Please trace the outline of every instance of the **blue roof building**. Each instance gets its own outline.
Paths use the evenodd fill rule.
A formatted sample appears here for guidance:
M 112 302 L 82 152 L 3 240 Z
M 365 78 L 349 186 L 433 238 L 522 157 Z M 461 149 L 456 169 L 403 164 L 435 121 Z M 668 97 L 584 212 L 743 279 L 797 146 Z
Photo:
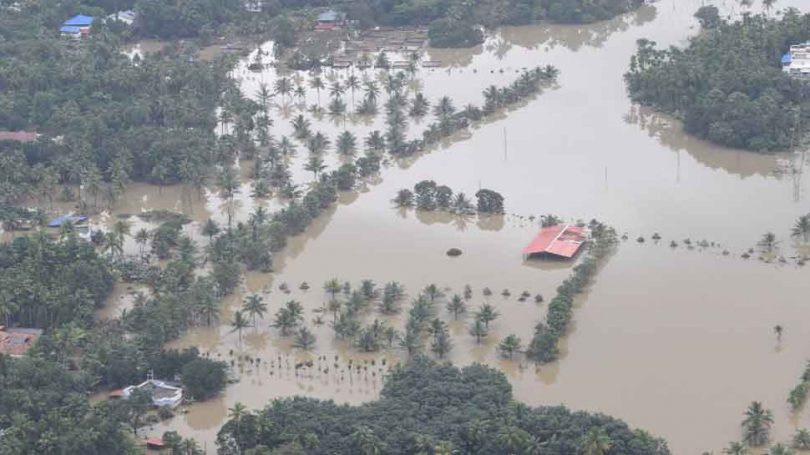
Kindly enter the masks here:
M 94 21 L 93 17 L 81 15 L 77 15 L 67 20 L 63 24 L 63 26 L 88 27 L 91 26 Z
M 62 33 L 65 34 L 71 34 L 69 35 L 77 34 L 75 35 L 81 34 L 81 27 L 75 26 L 63 26 L 58 30 Z
M 784 54 L 781 60 L 782 65 L 790 65 L 792 62 L 792 56 L 790 52 Z
M 64 224 L 68 222 L 73 223 L 78 223 L 86 221 L 89 219 L 85 216 L 77 215 L 64 215 L 66 216 L 61 216 L 52 220 L 48 223 L 48 227 L 60 227 Z

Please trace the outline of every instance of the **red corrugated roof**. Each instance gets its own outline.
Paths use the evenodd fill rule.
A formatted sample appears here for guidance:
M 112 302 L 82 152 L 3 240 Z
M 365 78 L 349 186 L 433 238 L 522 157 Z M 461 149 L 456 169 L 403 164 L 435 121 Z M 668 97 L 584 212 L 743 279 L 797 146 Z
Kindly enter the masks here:
M 151 437 L 146 440 L 147 447 L 151 447 L 158 448 L 162 448 L 164 447 L 164 443 L 161 437 Z
M 38 136 L 36 132 L 20 131 L 0 131 L 0 140 L 10 140 L 22 142 L 35 142 Z
M 524 248 L 523 253 L 528 255 L 545 253 L 568 258 L 572 258 L 580 249 L 586 238 L 585 229 L 581 227 L 565 225 L 557 225 L 543 228 L 532 241 L 532 242 Z

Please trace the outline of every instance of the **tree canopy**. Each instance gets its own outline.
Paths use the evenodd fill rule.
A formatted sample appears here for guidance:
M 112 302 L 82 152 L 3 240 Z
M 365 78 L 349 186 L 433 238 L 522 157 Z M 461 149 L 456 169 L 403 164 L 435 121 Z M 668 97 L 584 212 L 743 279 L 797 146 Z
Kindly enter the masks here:
M 406 367 L 396 367 L 386 381 L 380 400 L 355 407 L 338 405 L 333 402 L 299 397 L 276 400 L 263 410 L 233 418 L 224 425 L 218 436 L 219 455 L 245 453 L 254 448 L 258 454 L 261 448 L 291 453 L 306 443 L 308 453 L 317 454 L 340 453 L 384 453 L 388 454 L 431 453 L 441 447 L 465 454 L 502 453 L 530 453 L 531 447 L 543 447 L 543 454 L 556 455 L 581 453 L 593 442 L 585 436 L 596 427 L 602 446 L 608 441 L 612 452 L 628 455 L 666 455 L 670 453 L 664 441 L 639 430 L 631 430 L 625 423 L 607 416 L 570 411 L 563 407 L 530 407 L 513 400 L 511 387 L 503 374 L 491 368 L 477 364 L 461 369 L 448 365 L 439 365 L 418 355 Z
M 674 115 L 683 120 L 686 131 L 720 144 L 760 151 L 785 149 L 797 144 L 803 133 L 807 133 L 810 114 L 810 94 L 807 83 L 787 75 L 781 71 L 781 58 L 790 45 L 808 41 L 810 37 L 810 14 L 801 15 L 795 10 L 787 10 L 779 20 L 763 15 L 745 15 L 741 21 L 729 22 L 715 17 L 710 10 L 703 9 L 697 13 L 705 29 L 691 40 L 686 48 L 657 49 L 654 42 L 640 39 L 637 54 L 632 57 L 629 71 L 624 75 L 632 100 Z

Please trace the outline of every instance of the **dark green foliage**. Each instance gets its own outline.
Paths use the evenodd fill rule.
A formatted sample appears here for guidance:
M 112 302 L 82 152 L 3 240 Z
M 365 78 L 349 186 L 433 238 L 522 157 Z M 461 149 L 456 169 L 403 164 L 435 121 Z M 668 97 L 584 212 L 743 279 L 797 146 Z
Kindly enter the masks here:
M 227 380 L 227 367 L 225 363 L 204 358 L 198 358 L 187 363 L 183 366 L 181 376 L 184 389 L 190 397 L 199 400 L 203 400 L 209 398 L 217 393 L 225 387 Z
M 0 454 L 7 455 L 76 454 L 100 455 L 111 454 L 138 454 L 124 432 L 120 418 L 112 407 L 104 404 L 91 408 L 86 398 L 89 383 L 87 375 L 67 372 L 61 366 L 45 360 L 28 358 L 16 359 L 0 356 L 0 427 L 2 431 L 2 443 L 0 447 Z
M 8 323 L 31 327 L 51 328 L 74 322 L 84 325 L 91 323 L 95 311 L 102 306 L 105 299 L 112 289 L 113 277 L 109 266 L 90 245 L 74 238 L 58 243 L 50 241 L 40 234 L 27 237 L 18 237 L 13 242 L 0 244 L 0 323 Z
M 643 4 L 643 0 L 539 0 L 547 12 L 547 18 L 552 21 L 563 23 L 588 23 L 608 19 L 615 16 L 632 10 L 637 8 Z
M 504 213 L 504 200 L 503 196 L 492 190 L 486 189 L 482 189 L 475 193 L 477 200 L 477 208 L 480 213 L 500 214 Z
M 218 434 L 219 453 L 243 453 L 262 445 L 282 453 L 294 446 L 293 435 L 308 435 L 313 445 L 306 453 L 321 454 L 378 453 L 373 451 L 359 452 L 357 446 L 387 448 L 383 453 L 392 455 L 417 453 L 416 442 L 430 440 L 427 453 L 432 453 L 439 441 L 449 442 L 459 453 L 497 454 L 516 453 L 505 446 L 507 438 L 499 437 L 507 427 L 521 430 L 525 435 L 521 442 L 526 449 L 531 444 L 541 444 L 546 455 L 569 455 L 578 452 L 582 436 L 593 427 L 602 427 L 612 441 L 611 453 L 630 455 L 668 455 L 669 451 L 664 442 L 642 431 L 632 431 L 624 422 L 605 416 L 570 411 L 563 407 L 530 408 L 513 400 L 511 388 L 503 373 L 478 364 L 460 369 L 447 365 L 438 365 L 418 355 L 404 368 L 398 366 L 388 378 L 378 401 L 355 407 L 337 405 L 333 402 L 297 397 L 275 401 L 265 409 L 226 423 Z M 223 451 L 224 447 L 236 448 L 235 452 Z
M 478 25 L 466 21 L 447 18 L 443 18 L 435 21 L 430 24 L 429 31 L 429 37 L 431 46 L 439 48 L 450 48 L 471 47 L 483 42 L 484 37 L 483 33 Z
M 810 14 L 801 15 L 795 10 L 789 10 L 778 20 L 763 15 L 749 16 L 738 22 L 717 22 L 704 10 L 700 19 L 708 29 L 691 40 L 686 48 L 655 49 L 655 42 L 640 39 L 638 53 L 632 58 L 629 72 L 624 77 L 633 100 L 673 114 L 682 119 L 688 132 L 724 145 L 762 151 L 785 149 L 797 143 L 802 133 L 807 131 L 810 114 L 810 96 L 805 82 L 790 77 L 781 71 L 781 58 L 790 45 L 810 40 Z

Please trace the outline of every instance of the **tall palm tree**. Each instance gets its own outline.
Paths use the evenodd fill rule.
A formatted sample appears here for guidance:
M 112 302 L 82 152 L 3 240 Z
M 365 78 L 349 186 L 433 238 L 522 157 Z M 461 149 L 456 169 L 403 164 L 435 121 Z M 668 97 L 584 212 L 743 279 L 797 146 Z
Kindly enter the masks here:
M 360 86 L 360 81 L 358 77 L 353 74 L 346 79 L 346 88 L 351 91 L 352 101 L 353 106 L 355 102 L 355 92 Z
M 316 342 L 316 338 L 314 334 L 306 327 L 301 327 L 296 334 L 293 346 L 304 351 L 308 351 L 312 349 Z
M 284 98 L 292 92 L 293 88 L 292 83 L 289 78 L 283 77 L 276 80 L 274 86 L 276 93 L 280 94 Z
M 142 257 L 144 253 L 145 246 L 148 242 L 150 238 L 149 231 L 143 228 L 136 232 L 135 237 L 134 236 L 136 242 L 139 246 L 139 252 Z
M 339 81 L 335 81 L 331 84 L 330 89 L 330 96 L 334 99 L 338 99 L 342 96 L 345 91 L 344 87 L 341 85 Z
M 379 154 L 385 150 L 385 139 L 383 134 L 380 131 L 376 130 L 368 134 L 365 140 L 365 144 L 368 151 Z
M 333 278 L 328 281 L 324 284 L 324 290 L 329 293 L 332 299 L 335 299 L 336 295 L 341 291 L 341 286 L 340 282 L 337 278 Z
M 252 318 L 254 327 L 257 326 L 256 322 L 257 316 L 263 318 L 265 313 L 267 312 L 267 305 L 263 302 L 263 298 L 256 294 L 252 294 L 245 299 L 242 310 L 246 313 Z
M 476 314 L 476 319 L 484 323 L 487 328 L 489 323 L 495 320 L 499 315 L 492 305 L 488 304 L 482 304 L 479 308 Z
M 281 136 L 278 143 L 278 148 L 280 152 L 283 156 L 287 156 L 295 154 L 296 147 L 294 143 L 286 136 Z
M 454 319 L 458 320 L 458 315 L 466 311 L 466 304 L 461 296 L 455 293 L 447 303 L 447 310 L 453 314 Z
M 602 427 L 592 427 L 584 436 L 580 444 L 580 450 L 583 455 L 603 455 L 607 453 L 612 446 L 612 440 Z
M 364 85 L 364 91 L 366 99 L 373 104 L 377 104 L 376 103 L 379 97 L 380 92 L 379 87 L 376 82 L 372 81 L 367 81 Z
M 337 150 L 340 155 L 347 156 L 353 156 L 356 152 L 356 138 L 350 131 L 345 131 L 339 135 L 337 143 Z
M 267 84 L 263 82 L 259 84 L 259 89 L 257 93 L 258 100 L 260 106 L 265 113 L 267 113 L 269 105 L 270 98 L 273 96 Z
M 521 348 L 521 342 L 520 338 L 513 334 L 506 336 L 499 345 L 499 349 L 502 353 L 504 355 L 510 359 L 512 359 L 515 352 L 519 352 Z
M 326 167 L 323 160 L 320 155 L 316 154 L 312 154 L 309 158 L 307 162 L 304 167 L 304 170 L 308 171 L 313 173 L 314 180 L 318 181 L 317 180 L 318 174 L 323 171 Z
M 743 431 L 743 438 L 746 443 L 752 446 L 757 447 L 761 446 L 767 443 L 769 439 L 771 427 L 773 423 L 773 419 L 771 411 L 764 408 L 761 403 L 755 401 L 750 404 L 745 413 L 745 418 L 742 423 Z
M 219 234 L 220 230 L 219 226 L 213 219 L 209 218 L 203 225 L 201 229 L 201 233 L 209 238 L 209 243 L 212 243 L 213 237 Z
M 239 336 L 240 344 L 242 339 L 242 330 L 250 326 L 249 322 L 244 316 L 243 311 L 236 311 L 234 315 L 234 319 L 230 323 L 232 330 L 230 331 L 237 331 Z
M 298 114 L 291 122 L 294 132 L 296 139 L 304 139 L 310 136 L 310 122 L 302 114 Z
M 488 335 L 488 329 L 481 319 L 476 319 L 473 325 L 470 329 L 470 334 L 476 339 L 476 343 L 480 345 L 480 341 Z
M 802 241 L 806 243 L 810 240 L 810 214 L 808 214 L 800 217 L 795 224 L 791 232 L 791 236 Z
M 758 243 L 758 245 L 764 253 L 773 253 L 779 243 L 776 238 L 775 234 L 771 232 L 766 232 Z
M 317 93 L 318 105 L 320 108 L 320 92 L 324 87 L 324 83 L 322 79 L 318 76 L 314 76 L 310 81 L 310 87 L 316 90 Z
M 810 432 L 806 429 L 798 429 L 794 435 L 792 439 L 792 446 L 798 450 L 810 450 Z

